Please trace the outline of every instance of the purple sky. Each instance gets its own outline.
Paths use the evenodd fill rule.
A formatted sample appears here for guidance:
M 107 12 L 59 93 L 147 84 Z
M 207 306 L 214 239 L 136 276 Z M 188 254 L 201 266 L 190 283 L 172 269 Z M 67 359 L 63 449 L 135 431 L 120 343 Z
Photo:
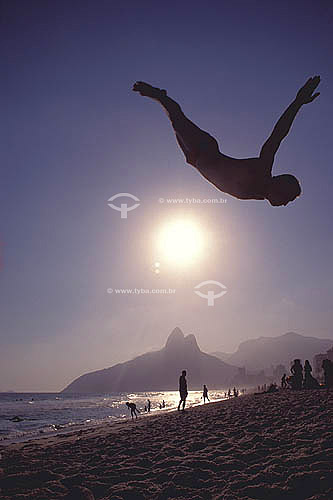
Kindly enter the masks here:
M 187 334 L 194 333 L 202 350 L 235 351 L 240 341 L 257 336 L 274 336 L 292 330 L 302 334 L 333 339 L 332 318 L 333 265 L 332 207 L 332 131 L 333 75 L 331 54 L 333 7 L 326 1 L 213 1 L 193 7 L 193 3 L 120 2 L 124 7 L 115 8 L 113 1 L 1 1 L 1 138 L 1 217 L 0 236 L 2 247 L 0 322 L 0 390 L 58 391 L 83 372 L 106 367 L 151 349 L 161 347 L 176 324 Z M 234 157 L 256 156 L 275 123 L 308 76 L 321 74 L 320 97 L 313 103 L 303 107 L 276 157 L 275 173 L 292 173 L 300 179 L 304 195 L 287 207 L 274 208 L 264 201 L 240 201 L 218 192 L 186 164 L 165 114 L 157 104 L 130 91 L 134 81 L 142 80 L 167 89 L 170 96 L 179 101 L 185 113 L 202 128 L 215 135 L 223 152 Z M 177 271 L 162 261 L 160 276 L 152 273 L 152 263 L 159 258 L 155 248 L 156 235 L 165 222 L 187 216 L 202 226 L 208 249 L 197 264 Z M 211 307 L 193 292 L 194 286 L 207 279 L 222 282 L 229 291 Z M 138 196 L 141 205 L 124 219 L 106 204 L 111 195 L 126 192 Z M 136 288 L 175 288 L 176 293 L 162 296 L 107 294 L 107 288 Z M 226 198 L 228 203 L 212 205 L 173 205 L 158 203 L 159 198 Z

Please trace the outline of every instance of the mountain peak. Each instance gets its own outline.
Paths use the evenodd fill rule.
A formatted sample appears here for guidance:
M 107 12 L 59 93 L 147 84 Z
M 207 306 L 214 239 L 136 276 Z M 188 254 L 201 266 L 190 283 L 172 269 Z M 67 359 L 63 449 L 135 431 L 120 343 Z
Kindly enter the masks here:
M 200 351 L 200 349 L 197 343 L 197 341 L 195 335 L 191 334 L 190 334 L 185 337 L 185 341 L 186 345 L 192 349 L 193 350 Z
M 227 364 L 201 351 L 193 334 L 185 335 L 178 326 L 168 336 L 165 347 L 158 351 L 146 353 L 124 363 L 120 363 L 109 368 L 81 375 L 65 388 L 63 392 L 100 393 L 114 392 L 153 391 L 176 390 L 178 382 L 178 376 L 184 368 L 187 372 L 191 389 L 201 389 L 204 382 L 211 388 L 231 386 L 232 380 L 237 372 L 237 368 Z
M 281 337 L 297 338 L 302 337 L 301 335 L 294 332 L 288 332 L 284 334 Z
M 166 343 L 165 347 L 168 348 L 173 346 L 177 346 L 184 343 L 184 335 L 182 331 L 179 327 L 176 327 L 171 333 L 168 337 Z

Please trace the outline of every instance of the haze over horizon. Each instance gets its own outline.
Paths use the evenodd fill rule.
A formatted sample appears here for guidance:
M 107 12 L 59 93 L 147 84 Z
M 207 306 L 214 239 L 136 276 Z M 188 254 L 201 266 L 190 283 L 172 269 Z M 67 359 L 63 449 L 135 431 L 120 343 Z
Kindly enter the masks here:
M 2 300 L 0 304 L 0 391 L 58 391 L 80 374 L 110 366 L 164 345 L 165 340 L 176 324 L 187 334 L 194 333 L 203 352 L 234 352 L 241 341 L 262 336 L 277 336 L 293 330 L 303 335 L 333 340 L 333 283 L 331 215 L 332 211 L 332 151 L 333 73 L 331 59 L 333 5 L 308 0 L 270 4 L 265 2 L 210 2 L 205 9 L 183 4 L 168 8 L 145 1 L 140 7 L 129 1 L 119 8 L 106 1 L 50 2 L 13 0 L 2 4 L 1 54 L 3 63 L 2 82 L 3 110 L 1 160 L 2 222 L 0 227 Z M 223 153 L 237 157 L 256 156 L 280 116 L 310 75 L 321 74 L 320 96 L 314 103 L 304 106 L 278 152 L 274 173 L 292 173 L 300 179 L 303 195 L 287 207 L 273 208 L 265 201 L 239 201 L 216 190 L 186 164 L 161 106 L 130 91 L 135 80 L 142 80 L 166 89 L 195 123 L 215 136 Z M 160 250 L 163 230 L 181 220 L 193 224 L 193 232 L 188 233 L 201 251 L 178 259 L 171 253 L 185 226 L 176 234 L 167 255 Z M 209 279 L 224 284 L 228 292 L 211 306 L 194 292 L 195 286 Z M 124 219 L 107 204 L 110 197 L 119 193 L 130 193 L 138 198 L 140 205 Z M 223 203 L 167 203 L 167 198 L 228 200 Z M 166 294 L 116 293 L 116 289 L 175 290 Z

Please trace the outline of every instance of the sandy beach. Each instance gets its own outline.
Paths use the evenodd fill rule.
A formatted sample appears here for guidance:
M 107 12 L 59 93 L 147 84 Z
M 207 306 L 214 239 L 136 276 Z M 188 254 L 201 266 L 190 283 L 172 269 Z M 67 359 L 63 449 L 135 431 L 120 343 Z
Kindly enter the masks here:
M 98 428 L 50 438 L 45 438 L 0 448 L 0 495 L 2 499 L 94 499 L 164 499 L 173 498 L 193 500 L 205 499 L 242 500 L 252 499 L 273 500 L 294 499 L 329 500 L 333 498 L 333 436 L 332 432 L 333 394 L 323 390 L 293 392 L 287 390 L 274 394 L 250 395 L 222 402 L 211 403 L 179 412 L 172 412 Z

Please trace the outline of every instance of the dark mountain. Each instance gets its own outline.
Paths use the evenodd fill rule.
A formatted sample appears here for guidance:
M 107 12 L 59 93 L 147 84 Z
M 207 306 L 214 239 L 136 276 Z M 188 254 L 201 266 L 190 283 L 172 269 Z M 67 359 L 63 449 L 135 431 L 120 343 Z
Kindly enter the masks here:
M 168 338 L 165 347 L 158 351 L 146 353 L 127 362 L 118 364 L 106 369 L 100 370 L 82 375 L 66 387 L 62 392 L 83 393 L 127 392 L 144 391 L 178 390 L 178 379 L 184 368 L 187 372 L 189 390 L 200 389 L 205 383 L 210 389 L 227 387 L 229 383 L 237 372 L 237 368 L 227 364 L 215 357 L 202 352 L 199 347 L 194 335 L 185 336 L 179 328 L 175 328 Z
M 250 370 L 257 370 L 269 368 L 273 365 L 283 364 L 289 369 L 291 361 L 296 358 L 300 358 L 303 362 L 306 358 L 312 363 L 313 358 L 316 354 L 327 351 L 333 344 L 332 340 L 303 336 L 294 332 L 290 332 L 277 337 L 262 337 L 242 342 L 239 346 L 237 351 L 228 357 L 228 363 L 238 366 L 243 366 Z

